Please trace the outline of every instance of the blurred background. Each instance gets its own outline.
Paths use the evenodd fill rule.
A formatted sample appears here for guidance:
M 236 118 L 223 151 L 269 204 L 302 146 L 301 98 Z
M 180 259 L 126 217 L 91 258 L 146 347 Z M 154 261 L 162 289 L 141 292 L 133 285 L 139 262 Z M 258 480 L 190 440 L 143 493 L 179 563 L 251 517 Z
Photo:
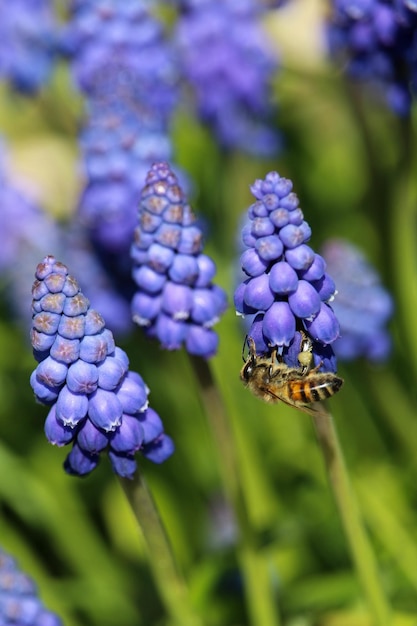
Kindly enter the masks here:
M 220 337 L 218 352 L 209 363 L 228 412 L 257 549 L 268 561 L 282 625 L 289 626 L 357 626 L 372 624 L 332 496 L 310 417 L 283 405 L 268 406 L 251 396 L 239 380 L 245 329 L 233 306 L 233 293 L 239 278 L 240 232 L 243 215 L 253 201 L 249 186 L 272 170 L 291 179 L 312 232 L 310 246 L 324 254 L 331 239 L 353 245 L 362 256 L 359 265 L 338 264 L 362 292 L 363 337 L 341 350 L 337 368 L 346 385 L 330 403 L 360 510 L 377 558 L 382 585 L 394 608 L 396 624 L 416 624 L 417 609 L 416 373 L 417 369 L 416 208 L 413 109 L 397 112 L 384 97 L 385 86 L 362 85 L 348 79 L 349 57 L 341 42 L 345 22 L 333 37 L 330 55 L 328 29 L 336 10 L 332 3 L 313 0 L 278 2 L 131 2 L 80 1 L 72 3 L 20 0 L 14 3 L 0 2 L 2 49 L 0 56 L 0 235 L 0 544 L 37 583 L 43 602 L 69 626 L 142 626 L 169 624 L 153 580 L 143 539 L 107 458 L 84 480 L 66 475 L 61 466 L 68 450 L 49 446 L 42 429 L 47 409 L 36 403 L 28 380 L 35 365 L 29 340 L 31 289 L 35 267 L 47 253 L 56 255 L 80 281 L 84 293 L 103 316 L 151 391 L 150 400 L 176 445 L 175 455 L 160 467 L 140 458 L 140 472 L 146 477 L 198 612 L 209 626 L 250 625 L 238 553 L 239 533 L 220 478 L 218 450 L 209 425 L 210 406 L 202 402 L 196 377 L 185 351 L 164 351 L 130 322 L 128 251 L 144 176 L 153 160 L 169 160 L 176 169 L 205 234 L 205 250 L 217 263 L 217 281 L 228 293 L 229 307 L 215 328 Z M 216 85 L 216 53 L 231 73 Z M 135 147 L 121 156 L 126 127 Z M 350 19 L 372 10 L 356 1 Z M 237 105 L 227 91 L 229 78 L 236 88 Z M 119 46 L 125 51 L 115 60 L 111 46 Z M 231 40 L 214 48 L 217 35 Z M 166 78 L 166 94 L 156 91 Z M 121 71 L 127 53 L 125 84 Z M 229 28 L 219 26 L 223 12 Z

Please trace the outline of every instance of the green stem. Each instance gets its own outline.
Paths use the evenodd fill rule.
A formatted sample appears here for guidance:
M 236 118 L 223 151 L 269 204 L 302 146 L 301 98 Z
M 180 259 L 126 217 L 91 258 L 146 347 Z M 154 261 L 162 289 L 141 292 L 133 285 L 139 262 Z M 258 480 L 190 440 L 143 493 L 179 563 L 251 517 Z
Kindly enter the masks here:
M 357 503 L 353 493 L 333 418 L 323 407 L 322 412 L 312 418 L 326 466 L 330 483 L 349 544 L 353 559 L 376 626 L 388 626 L 390 622 L 390 609 L 380 582 L 375 557 L 361 519 Z
M 132 481 L 121 477 L 120 482 L 144 536 L 149 554 L 149 563 L 153 573 L 154 579 L 165 608 L 173 623 L 177 626 L 202 626 L 203 622 L 191 606 L 186 586 L 176 566 L 170 545 L 152 497 L 144 480 L 137 471 Z
M 209 420 L 218 454 L 219 464 L 226 493 L 237 519 L 241 536 L 238 556 L 245 580 L 245 591 L 250 623 L 254 626 L 280 626 L 280 620 L 277 600 L 273 589 L 269 564 L 266 553 L 258 545 L 256 534 L 251 526 L 246 504 L 250 499 L 244 497 L 245 481 L 241 481 L 235 440 L 232 433 L 223 399 L 213 378 L 211 370 L 207 361 L 201 358 L 190 356 L 192 366 L 198 380 L 205 409 Z
M 415 321 L 415 312 L 417 308 L 417 284 L 416 280 L 417 266 L 417 258 L 415 236 L 415 230 L 417 226 L 417 185 L 415 179 L 415 172 L 416 160 L 414 156 L 410 161 L 400 177 L 398 186 L 395 190 L 395 195 L 392 200 L 391 222 L 392 240 L 392 246 L 390 258 L 393 266 L 394 280 L 398 305 L 399 320 L 401 324 L 402 341 L 408 361 L 413 369 L 412 376 L 413 381 L 417 373 L 417 333 Z

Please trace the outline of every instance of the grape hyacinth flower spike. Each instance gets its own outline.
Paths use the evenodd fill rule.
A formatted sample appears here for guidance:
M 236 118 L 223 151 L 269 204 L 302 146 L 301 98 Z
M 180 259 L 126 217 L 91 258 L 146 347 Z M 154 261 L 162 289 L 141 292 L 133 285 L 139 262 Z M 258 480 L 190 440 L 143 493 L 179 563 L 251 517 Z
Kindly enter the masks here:
M 262 26 L 267 7 L 264 3 L 253 0 L 224 0 L 220 2 L 213 0 L 179 0 L 180 12 L 174 37 L 178 46 L 180 64 L 182 73 L 194 91 L 198 115 L 211 129 L 221 146 L 228 150 L 238 149 L 259 157 L 272 156 L 282 149 L 282 140 L 272 123 L 273 111 L 271 104 L 271 82 L 278 68 L 278 60 Z
M 358 248 L 345 240 L 332 239 L 325 242 L 322 250 L 322 254 L 333 276 L 337 282 L 338 292 L 334 302 L 334 310 L 339 320 L 341 329 L 341 335 L 334 344 L 334 350 L 338 359 L 348 361 L 362 357 L 374 362 L 382 362 L 388 358 L 391 348 L 391 338 L 386 326 L 393 312 L 393 299 L 386 289 L 382 285 L 378 274 Z
M 268 354 L 275 350 L 284 363 L 291 367 L 299 367 L 298 356 L 302 342 L 302 330 L 312 343 L 312 353 L 315 365 L 321 364 L 321 371 L 336 371 L 336 363 L 331 345 L 339 335 L 339 323 L 329 303 L 334 298 L 335 284 L 327 273 L 324 259 L 307 244 L 311 235 L 311 230 L 303 215 L 297 195 L 292 192 L 292 182 L 271 171 L 264 180 L 257 180 L 250 188 L 257 201 L 248 208 L 247 219 L 242 231 L 242 239 L 245 249 L 241 257 L 241 266 L 246 277 L 236 288 L 234 300 L 237 314 L 254 316 L 248 334 L 253 340 L 257 354 Z
M 97 466 L 101 453 L 107 451 L 114 471 L 119 476 L 133 478 L 136 470 L 135 452 L 139 451 L 147 458 L 156 463 L 164 462 L 173 452 L 173 442 L 164 432 L 161 420 L 155 411 L 148 407 L 148 389 L 139 374 L 129 369 L 129 361 L 126 353 L 115 345 L 112 333 L 105 326 L 105 322 L 99 313 L 90 307 L 89 300 L 83 295 L 75 278 L 69 274 L 67 267 L 50 255 L 37 266 L 33 288 L 31 340 L 35 358 L 38 364 L 31 377 L 31 385 L 38 401 L 51 407 L 45 422 L 45 435 L 51 443 L 60 446 L 74 444 L 64 463 L 66 472 L 76 475 L 86 475 Z
M 137 290 L 132 302 L 132 313 L 134 321 L 145 329 L 147 334 L 158 339 L 164 348 L 171 350 L 178 349 L 184 344 L 189 354 L 206 358 L 213 356 L 217 349 L 218 337 L 212 328 L 226 308 L 227 300 L 224 290 L 212 283 L 216 270 L 213 260 L 203 253 L 202 233 L 180 187 L 177 178 L 166 162 L 154 163 L 148 174 L 141 196 L 139 211 L 139 224 L 135 231 L 135 238 L 131 253 L 133 264 L 133 276 Z
M 10 556 L 0 549 L 0 623 L 6 625 L 15 625 L 19 624 L 27 626 L 62 626 L 62 620 L 54 613 L 46 609 L 38 595 L 36 586 L 32 579 L 21 571 L 18 567 L 16 561 Z
M 415 90 L 416 68 L 415 64 L 416 46 L 415 31 L 417 24 L 417 3 L 404 0 L 389 2 L 382 0 L 363 1 L 353 0 L 331 0 L 327 29 L 327 35 L 329 50 L 332 57 L 340 62 L 344 72 L 352 78 L 376 88 L 392 110 L 399 116 L 409 116 Z

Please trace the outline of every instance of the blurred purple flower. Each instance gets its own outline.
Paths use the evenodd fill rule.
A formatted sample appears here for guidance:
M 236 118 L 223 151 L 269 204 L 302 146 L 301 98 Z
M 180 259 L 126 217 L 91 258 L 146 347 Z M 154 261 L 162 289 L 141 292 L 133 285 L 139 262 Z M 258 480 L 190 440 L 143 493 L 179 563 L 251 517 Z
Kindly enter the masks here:
M 80 138 L 85 180 L 85 187 L 80 199 L 79 208 L 80 219 L 87 227 L 94 245 L 100 251 L 102 262 L 107 254 L 107 267 L 124 280 L 131 274 L 128 268 L 129 251 L 136 221 L 136 208 L 147 171 L 154 161 L 171 158 L 171 142 L 169 136 L 170 119 L 177 100 L 176 75 L 173 50 L 164 39 L 161 25 L 151 13 L 149 3 L 143 0 L 120 2 L 116 0 L 86 0 L 73 2 L 71 16 L 64 38 L 64 47 L 70 59 L 74 81 L 85 97 L 86 107 L 86 120 Z
M 0 623 L 6 625 L 45 626 L 62 626 L 62 621 L 58 616 L 45 608 L 38 594 L 36 586 L 32 579 L 21 571 L 18 567 L 16 561 L 10 556 L 0 549 Z
M 38 401 L 51 407 L 45 423 L 45 431 L 48 441 L 59 446 L 74 444 L 65 462 L 65 469 L 69 474 L 83 475 L 92 471 L 98 464 L 101 453 L 107 450 L 114 472 L 131 479 L 136 470 L 135 452 L 139 451 L 154 463 L 161 463 L 173 453 L 173 441 L 164 434 L 163 425 L 158 415 L 148 407 L 148 389 L 139 374 L 130 370 L 127 354 L 115 345 L 112 333 L 105 326 L 105 322 L 99 313 L 90 307 L 90 303 L 81 291 L 75 278 L 68 273 L 67 267 L 48 255 L 37 267 L 33 287 L 31 342 L 38 365 L 31 376 L 31 385 Z
M 321 362 L 324 370 L 335 371 L 336 363 L 331 346 L 340 334 L 337 318 L 329 304 L 334 295 L 335 287 L 333 280 L 327 273 L 325 260 L 307 244 L 311 234 L 311 230 L 302 213 L 297 196 L 292 191 L 292 182 L 271 171 L 264 180 L 258 180 L 252 185 L 251 190 L 257 201 L 248 208 L 247 220 L 242 229 L 242 241 L 245 247 L 240 259 L 242 269 L 246 277 L 236 288 L 234 297 L 235 307 L 239 314 L 253 316 L 248 335 L 254 339 L 258 353 L 268 353 L 272 347 L 277 347 L 285 362 L 293 367 L 298 365 L 296 358 L 299 351 L 300 339 L 300 330 L 305 331 L 313 340 L 313 354 L 316 365 Z
M 381 284 L 380 277 L 376 271 L 368 262 L 360 250 L 348 242 L 336 239 L 326 242 L 321 252 L 327 263 L 328 268 L 335 280 L 337 287 L 337 292 L 332 305 L 339 321 L 341 330 L 340 336 L 333 345 L 337 357 L 342 360 L 349 360 L 364 357 L 372 361 L 382 361 L 388 358 L 391 348 L 391 338 L 386 326 L 393 312 L 393 300 L 388 292 Z
M 49 78 L 52 70 L 56 51 L 57 28 L 52 9 L 52 4 L 46 0 L 14 0 L 10 3 L 5 0 L 0 0 L 0 37 L 2 44 L 0 50 L 0 78 L 9 82 L 16 90 L 26 94 L 33 94 L 43 87 Z
M 186 200 L 175 175 L 166 163 L 155 163 L 149 172 L 141 196 L 138 225 L 135 231 L 135 239 L 132 247 L 133 275 L 137 290 L 132 302 L 133 321 L 144 328 L 148 336 L 155 336 L 166 349 L 179 349 L 183 343 L 189 353 L 207 358 L 211 357 L 217 351 L 218 337 L 212 328 L 226 308 L 227 300 L 223 290 L 212 283 L 216 270 L 214 262 L 202 252 L 203 245 L 201 229 L 196 225 L 195 218 Z
M 220 3 L 213 0 L 183 0 L 180 4 L 183 13 L 179 17 L 176 34 L 182 73 L 194 88 L 198 113 L 204 121 L 210 125 L 221 144 L 228 149 L 240 149 L 258 156 L 269 156 L 276 153 L 281 147 L 281 138 L 271 125 L 272 110 L 271 103 L 271 82 L 278 65 L 272 48 L 268 45 L 266 35 L 262 28 L 261 21 L 266 8 L 253 0 L 226 0 Z
M 412 95 L 415 90 L 417 78 L 417 41 L 415 35 L 417 23 L 417 4 L 404 0 L 389 1 L 385 0 L 333 0 L 332 5 L 333 9 L 327 25 L 327 36 L 331 55 L 342 63 L 350 77 L 372 84 L 380 90 L 391 109 L 399 115 L 409 115 Z

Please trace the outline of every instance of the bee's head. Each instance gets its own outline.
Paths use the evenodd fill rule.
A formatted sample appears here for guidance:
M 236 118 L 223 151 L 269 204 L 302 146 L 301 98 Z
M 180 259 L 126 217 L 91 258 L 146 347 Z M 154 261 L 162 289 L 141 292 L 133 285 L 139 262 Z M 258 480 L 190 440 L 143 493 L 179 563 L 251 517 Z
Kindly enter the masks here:
M 241 375 L 242 380 L 246 381 L 247 382 L 252 378 L 254 371 L 256 367 L 256 360 L 254 355 L 251 355 L 242 370 Z

